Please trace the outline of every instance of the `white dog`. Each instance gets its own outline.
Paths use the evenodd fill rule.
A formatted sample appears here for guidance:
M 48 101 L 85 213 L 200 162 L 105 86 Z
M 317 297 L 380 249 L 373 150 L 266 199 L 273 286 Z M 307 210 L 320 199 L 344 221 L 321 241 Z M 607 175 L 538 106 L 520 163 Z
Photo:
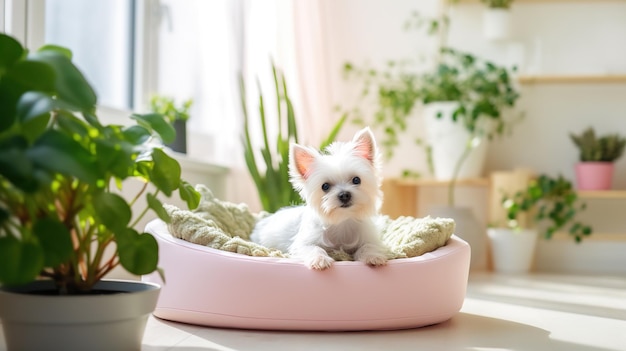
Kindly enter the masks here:
M 330 267 L 334 260 L 328 255 L 328 250 L 341 250 L 352 255 L 355 260 L 362 261 L 371 266 L 386 265 L 388 249 L 381 242 L 379 233 L 373 221 L 382 202 L 381 179 L 379 175 L 378 153 L 375 140 L 369 127 L 356 133 L 352 141 L 332 143 L 322 152 L 295 144 L 290 145 L 290 181 L 305 201 L 306 205 L 284 208 L 258 222 L 251 235 L 252 240 L 260 244 L 287 252 L 293 257 L 302 259 L 309 268 L 322 270 Z

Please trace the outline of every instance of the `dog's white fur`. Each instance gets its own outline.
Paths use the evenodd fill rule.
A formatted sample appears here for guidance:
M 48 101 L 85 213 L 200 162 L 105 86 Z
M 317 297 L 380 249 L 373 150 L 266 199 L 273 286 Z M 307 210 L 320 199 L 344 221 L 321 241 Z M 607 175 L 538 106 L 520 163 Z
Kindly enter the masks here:
M 380 236 L 373 221 L 382 202 L 381 180 L 379 166 L 379 156 L 374 136 L 368 127 L 356 133 L 352 141 L 346 142 L 334 142 L 321 153 L 314 149 L 294 144 L 290 145 L 290 181 L 305 201 L 307 205 L 283 208 L 272 215 L 261 220 L 254 228 L 251 238 L 254 242 L 290 253 L 292 257 L 301 259 L 309 268 L 322 270 L 330 267 L 334 261 L 328 254 L 327 250 L 341 250 L 353 255 L 354 259 L 362 261 L 371 266 L 381 266 L 387 263 L 387 250 L 380 240 Z

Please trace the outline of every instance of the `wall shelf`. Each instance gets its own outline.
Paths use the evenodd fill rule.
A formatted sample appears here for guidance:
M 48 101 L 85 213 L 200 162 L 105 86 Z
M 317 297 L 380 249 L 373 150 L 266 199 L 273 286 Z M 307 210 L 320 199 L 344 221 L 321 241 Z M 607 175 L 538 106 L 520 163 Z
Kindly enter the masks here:
M 626 190 L 609 190 L 605 191 L 578 191 L 578 196 L 582 199 L 626 199 Z
M 548 74 L 541 74 L 537 75 L 521 75 L 517 78 L 520 84 L 599 84 L 597 83 L 605 84 L 626 83 L 626 74 L 595 75 L 578 75 L 574 74 L 570 75 Z
M 430 178 L 421 179 L 421 178 L 416 179 L 406 178 L 396 178 L 390 180 L 400 185 L 404 186 L 423 187 L 437 187 L 448 186 L 450 183 L 450 181 L 446 181 L 438 180 Z M 489 186 L 490 182 L 488 178 L 466 178 L 464 179 L 458 179 L 456 183 L 457 186 L 472 186 L 485 187 Z

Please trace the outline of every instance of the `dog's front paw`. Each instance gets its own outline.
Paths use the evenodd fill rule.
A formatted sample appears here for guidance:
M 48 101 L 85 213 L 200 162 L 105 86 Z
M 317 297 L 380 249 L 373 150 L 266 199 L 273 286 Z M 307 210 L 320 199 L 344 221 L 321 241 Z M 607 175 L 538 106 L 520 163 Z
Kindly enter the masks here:
M 307 267 L 311 269 L 320 270 L 324 270 L 331 267 L 334 260 L 330 257 L 328 255 L 322 254 L 315 254 L 317 255 L 312 255 L 306 262 Z
M 374 255 L 372 256 L 368 256 L 363 258 L 363 260 L 367 265 L 375 267 L 382 266 L 386 265 L 388 260 L 386 256 L 380 256 Z

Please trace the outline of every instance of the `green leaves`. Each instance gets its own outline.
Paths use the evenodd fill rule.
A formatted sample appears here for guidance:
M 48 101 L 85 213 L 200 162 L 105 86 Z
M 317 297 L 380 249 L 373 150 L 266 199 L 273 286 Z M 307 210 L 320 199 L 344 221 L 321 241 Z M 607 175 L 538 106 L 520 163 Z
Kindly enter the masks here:
M 0 78 L 3 76 L 7 69 L 15 63 L 24 54 L 24 50 L 19 42 L 13 38 L 9 36 L 5 35 L 0 35 L 0 53 L 3 53 L 0 56 Z
M 58 265 L 68 261 L 72 254 L 73 250 L 70 232 L 65 225 L 56 219 L 52 218 L 44 218 L 37 221 L 33 228 L 33 233 L 37 238 L 44 254 L 44 260 L 43 265 L 48 267 Z
M 179 189 L 179 195 L 193 209 L 199 204 L 200 196 L 189 184 L 181 179 L 181 168 L 177 161 L 158 148 L 151 149 L 146 143 L 156 132 L 165 141 L 173 140 L 174 130 L 160 114 L 133 115 L 138 124 L 127 128 L 116 125 L 102 125 L 95 114 L 96 96 L 86 79 L 71 61 L 71 51 L 61 47 L 49 45 L 28 56 L 20 44 L 5 34 L 0 35 L 0 200 L 0 284 L 22 284 L 41 276 L 54 279 L 66 291 L 85 291 L 119 264 L 134 274 L 147 274 L 155 271 L 158 260 L 158 244 L 152 236 L 138 233 L 133 227 L 151 210 L 164 220 L 170 220 L 158 196 L 162 193 L 169 196 Z M 128 186 L 130 176 L 146 183 L 139 187 Z M 122 193 L 113 193 L 110 188 L 117 185 Z M 106 250 L 111 244 L 117 244 L 117 251 Z M 157 188 L 153 193 L 145 192 L 153 187 Z M 143 205 L 142 196 L 146 198 L 148 205 Z
M 505 196 L 502 201 L 503 205 L 506 210 L 507 218 L 517 225 L 517 220 L 519 215 L 524 212 L 534 212 L 534 219 L 536 223 L 546 222 L 547 226 L 544 232 L 544 237 L 549 240 L 554 233 L 569 225 L 568 233 L 574 238 L 576 242 L 581 242 L 583 237 L 592 234 L 592 228 L 579 222 L 575 221 L 576 214 L 586 208 L 585 204 L 577 204 L 578 197 L 570 181 L 561 176 L 556 178 L 552 178 L 546 175 L 542 175 L 538 178 L 530 182 L 527 188 L 523 191 L 518 192 L 511 198 Z
M 17 285 L 26 283 L 32 280 L 37 276 L 44 265 L 44 256 L 42 248 L 34 242 L 28 242 L 20 241 L 10 235 L 5 237 L 0 237 L 0 282 L 7 285 Z
M 95 159 L 90 152 L 85 149 L 76 141 L 67 135 L 56 130 L 50 129 L 43 134 L 27 152 L 27 156 L 31 159 L 34 165 L 48 171 L 55 172 L 75 177 L 93 185 L 101 178 L 96 165 Z
M 148 234 L 140 234 L 133 229 L 127 228 L 126 230 L 115 233 L 118 251 L 121 264 L 126 270 L 133 274 L 138 275 L 148 274 L 156 270 L 158 262 L 158 245 L 155 238 Z
M 29 55 L 27 59 L 37 62 L 45 63 L 54 70 L 55 74 L 54 86 L 58 99 L 67 103 L 82 111 L 92 111 L 95 107 L 97 100 L 95 93 L 83 75 L 72 63 L 65 53 L 59 50 L 48 47 Z
M 168 196 L 171 196 L 172 192 L 177 189 L 180 183 L 181 169 L 177 161 L 171 158 L 160 149 L 154 149 L 152 152 L 152 156 L 154 164 L 151 174 L 151 180 L 158 189 Z
M 174 141 L 175 137 L 175 130 L 171 124 L 167 122 L 163 116 L 156 113 L 150 114 L 142 114 L 144 115 L 136 114 L 132 115 L 131 118 L 137 121 L 140 125 L 149 130 L 153 131 L 159 135 L 163 142 L 170 143 Z
M 94 215 L 100 223 L 104 225 L 113 232 L 122 232 L 126 230 L 132 216 L 132 211 L 125 199 L 118 195 L 112 193 L 102 192 L 95 195 L 93 198 Z

